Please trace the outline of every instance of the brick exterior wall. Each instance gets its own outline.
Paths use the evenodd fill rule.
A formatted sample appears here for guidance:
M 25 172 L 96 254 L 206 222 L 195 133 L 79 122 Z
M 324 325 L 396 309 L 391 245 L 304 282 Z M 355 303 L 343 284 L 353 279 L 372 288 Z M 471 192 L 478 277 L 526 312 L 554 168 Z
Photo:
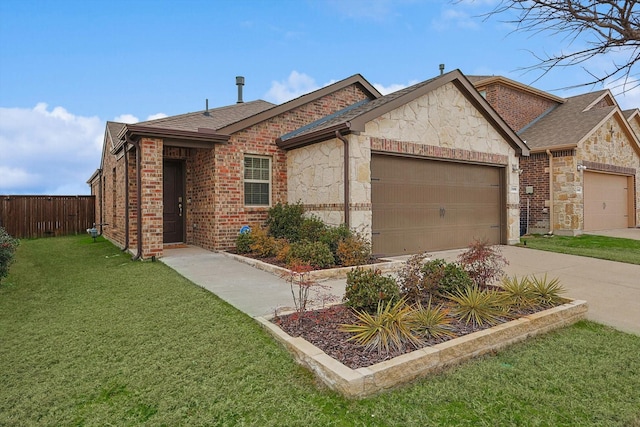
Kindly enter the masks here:
M 491 84 L 483 88 L 477 88 L 486 91 L 486 99 L 489 103 L 511 128 L 517 132 L 519 131 L 550 108 L 559 104 L 547 98 L 500 84 Z
M 244 155 L 268 156 L 271 160 L 271 203 L 287 202 L 287 182 L 286 153 L 275 145 L 275 140 L 280 136 L 367 98 L 367 94 L 357 85 L 352 85 L 233 134 L 227 144 L 219 144 L 210 149 L 182 148 L 165 145 L 163 139 L 151 138 L 142 138 L 140 142 L 141 151 L 142 209 L 142 258 L 161 257 L 163 253 L 163 163 L 164 159 L 181 160 L 184 166 L 185 192 L 185 242 L 211 250 L 233 250 L 238 232 L 243 225 L 261 223 L 266 220 L 268 207 L 247 207 L 244 203 Z M 127 153 L 128 161 L 129 186 L 125 189 L 125 160 L 122 152 L 116 155 L 110 154 L 111 142 L 105 139 L 102 177 L 92 182 L 92 194 L 96 195 L 96 217 L 109 224 L 104 227 L 104 236 L 122 249 L 127 246 L 130 252 L 135 253 L 137 246 L 137 204 L 136 149 Z M 126 241 L 125 216 L 127 209 L 125 205 L 125 191 L 129 192 L 129 242 Z
M 520 231 L 521 235 L 525 234 L 528 230 L 531 233 L 545 233 L 550 230 L 549 217 L 549 159 L 547 153 L 535 153 L 530 156 L 520 158 L 520 167 L 523 171 L 520 177 Z M 533 193 L 527 193 L 527 187 L 532 187 Z

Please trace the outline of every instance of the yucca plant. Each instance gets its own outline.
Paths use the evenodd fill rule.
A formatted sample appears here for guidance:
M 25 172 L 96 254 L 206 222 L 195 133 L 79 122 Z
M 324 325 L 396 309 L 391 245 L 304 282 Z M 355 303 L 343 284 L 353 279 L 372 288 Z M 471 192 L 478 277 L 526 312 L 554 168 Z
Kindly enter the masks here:
M 390 349 L 395 350 L 401 350 L 407 342 L 417 348 L 421 345 L 420 339 L 414 335 L 411 329 L 412 323 L 411 314 L 413 310 L 404 299 L 395 302 L 390 301 L 385 304 L 380 302 L 375 313 L 371 314 L 365 311 L 356 311 L 358 322 L 354 324 L 344 324 L 340 326 L 340 330 L 346 332 L 355 334 L 347 340 L 352 340 L 370 350 L 377 349 L 378 353 L 389 353 Z
M 529 308 L 535 305 L 536 303 L 530 279 L 526 276 L 524 276 L 519 279 L 514 276 L 512 277 L 504 277 L 501 281 L 502 292 L 506 299 L 510 305 L 519 308 Z
M 494 290 L 482 289 L 475 284 L 445 296 L 456 304 L 452 309 L 452 314 L 467 324 L 471 323 L 478 326 L 482 326 L 486 324 L 493 325 L 499 322 L 501 318 L 507 316 L 509 309 L 504 297 L 500 292 Z
M 547 307 L 555 306 L 564 302 L 564 298 L 560 295 L 565 293 L 566 289 L 561 285 L 558 278 L 549 281 L 546 274 L 542 279 L 532 276 L 530 280 L 533 296 L 536 303 L 542 306 Z
M 432 306 L 430 298 L 426 308 L 418 303 L 410 315 L 412 323 L 412 329 L 416 334 L 425 338 L 439 338 L 456 336 L 451 329 L 451 319 L 448 315 L 450 310 L 444 308 L 442 305 Z

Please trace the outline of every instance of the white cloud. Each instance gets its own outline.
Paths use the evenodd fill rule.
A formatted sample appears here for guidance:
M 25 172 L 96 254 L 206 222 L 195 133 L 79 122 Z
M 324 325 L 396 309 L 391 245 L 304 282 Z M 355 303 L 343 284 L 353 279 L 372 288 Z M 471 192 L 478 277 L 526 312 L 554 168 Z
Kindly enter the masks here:
M 272 81 L 271 87 L 265 95 L 266 100 L 274 103 L 279 104 L 290 100 L 320 88 L 320 87 L 313 78 L 304 73 L 300 73 L 295 70 L 294 69 L 285 81 Z
M 164 113 L 158 113 L 150 115 L 149 115 L 146 120 L 154 120 L 163 118 L 168 117 L 168 115 Z
M 115 117 L 114 120 L 116 122 L 130 124 L 138 123 L 140 121 L 139 118 L 131 114 L 122 114 L 120 115 Z
M 385 86 L 379 83 L 374 83 L 373 85 L 378 91 L 384 95 L 400 90 L 418 83 L 418 80 L 412 80 L 407 84 L 395 83 Z
M 0 108 L 0 177 L 0 194 L 89 194 L 89 188 L 86 181 L 99 165 L 105 124 L 97 117 L 87 117 L 74 115 L 61 106 L 50 109 L 46 103 L 39 103 L 33 109 L 21 108 Z

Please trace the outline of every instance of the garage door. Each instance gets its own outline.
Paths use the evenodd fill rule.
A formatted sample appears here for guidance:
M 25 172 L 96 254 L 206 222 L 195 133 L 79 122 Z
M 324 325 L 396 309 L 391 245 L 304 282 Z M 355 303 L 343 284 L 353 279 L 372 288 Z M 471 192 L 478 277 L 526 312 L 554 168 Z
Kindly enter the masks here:
M 374 254 L 397 255 L 467 247 L 474 239 L 484 239 L 493 244 L 503 243 L 503 210 L 502 168 L 440 161 L 378 155 L 373 155 L 371 167 L 372 175 L 372 243 Z
M 584 230 L 589 231 L 622 228 L 629 227 L 629 215 L 628 211 L 629 201 L 629 194 L 628 177 L 626 176 L 592 172 L 584 172 Z

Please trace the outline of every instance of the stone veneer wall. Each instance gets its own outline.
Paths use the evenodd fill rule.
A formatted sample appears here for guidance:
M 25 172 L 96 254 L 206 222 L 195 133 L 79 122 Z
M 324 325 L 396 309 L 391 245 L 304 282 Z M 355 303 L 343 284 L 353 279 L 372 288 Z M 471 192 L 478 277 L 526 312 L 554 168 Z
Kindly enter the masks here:
M 371 208 L 371 151 L 385 152 L 429 158 L 452 159 L 507 167 L 507 233 L 509 244 L 519 240 L 519 211 L 518 174 L 511 171 L 513 165 L 518 166 L 518 160 L 513 149 L 453 84 L 447 84 L 422 97 L 367 123 L 365 133 L 348 135 L 350 151 L 350 208 L 351 227 L 364 231 L 370 238 L 372 217 Z M 294 150 L 289 153 L 288 166 L 290 178 L 289 201 L 302 200 L 305 205 L 315 208 L 314 213 L 334 223 L 342 220 L 343 198 L 343 167 L 342 142 L 333 140 Z
M 486 99 L 489 103 L 511 128 L 518 132 L 523 128 L 552 107 L 558 105 L 558 103 L 547 98 L 500 84 L 492 84 L 484 88 L 486 92 Z

